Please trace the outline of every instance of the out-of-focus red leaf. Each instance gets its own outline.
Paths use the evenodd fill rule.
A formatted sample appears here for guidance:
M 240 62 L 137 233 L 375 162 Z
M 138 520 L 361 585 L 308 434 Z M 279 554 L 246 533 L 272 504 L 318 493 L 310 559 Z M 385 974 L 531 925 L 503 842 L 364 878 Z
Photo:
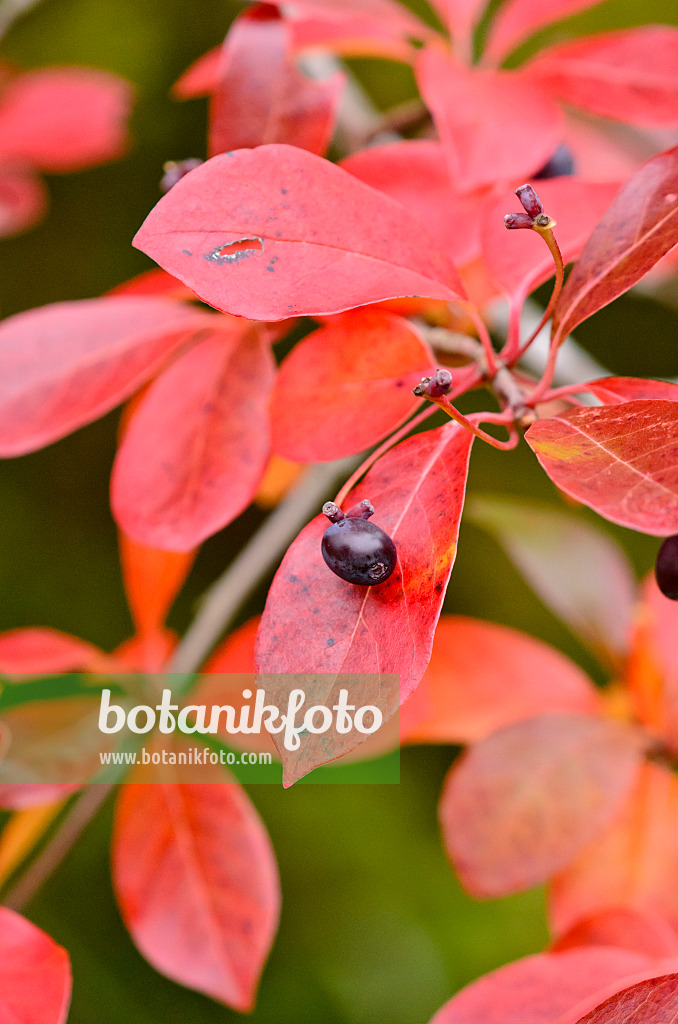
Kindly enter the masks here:
M 121 156 L 127 147 L 126 123 L 132 99 L 130 84 L 116 76 L 96 69 L 63 67 L 40 69 L 24 73 L 11 80 L 0 95 L 0 159 L 28 164 L 50 173 L 72 171 Z
M 678 29 L 666 26 L 647 25 L 642 27 L 603 34 L 562 44 L 543 51 L 522 70 L 536 79 L 556 98 L 596 114 L 644 126 L 674 126 L 678 124 Z
M 120 556 L 127 599 L 138 636 L 152 634 L 163 626 L 168 612 L 195 559 L 196 551 L 180 552 L 162 550 L 139 543 L 120 531 L 119 536 Z
M 207 673 L 254 673 L 254 648 L 260 621 L 260 615 L 249 620 L 233 632 L 214 653 L 207 662 L 203 671 Z
M 440 816 L 446 848 L 464 886 L 475 896 L 494 897 L 515 892 L 540 883 L 562 870 L 608 825 L 632 787 L 640 764 L 641 744 L 636 733 L 616 722 L 585 715 L 564 714 L 539 716 L 508 725 L 470 748 L 451 769 L 441 795 Z
M 559 652 L 538 640 L 504 626 L 459 616 L 442 616 L 436 631 L 430 663 L 419 686 L 401 709 L 401 734 L 404 742 L 465 743 L 480 739 L 508 724 L 532 717 L 552 713 L 595 713 L 601 709 L 601 703 L 591 682 L 582 670 Z
M 442 20 L 448 27 L 456 45 L 462 47 L 466 52 L 470 52 L 470 46 L 474 29 L 487 4 L 488 0 L 431 0 L 432 5 Z
M 550 916 L 553 932 L 560 936 L 582 919 L 605 911 L 624 907 L 637 908 L 659 915 L 678 930 L 678 890 L 675 883 L 678 871 L 678 778 L 668 770 L 655 764 L 645 764 L 631 798 L 615 820 L 595 842 L 591 844 L 571 866 L 552 883 L 550 891 Z
M 563 130 L 563 116 L 552 99 L 541 89 L 515 71 L 497 71 L 466 67 L 445 54 L 437 45 L 422 51 L 416 68 L 419 89 L 434 118 L 446 153 L 450 175 L 455 187 L 462 192 L 504 180 L 528 176 L 545 164 L 560 142 Z
M 177 634 L 168 629 L 159 628 L 154 631 L 131 637 L 119 645 L 113 653 L 118 670 L 129 671 L 158 672 L 165 668 L 178 642 Z
M 605 405 L 619 404 L 636 400 L 660 400 L 678 402 L 678 385 L 667 381 L 627 377 L 607 377 L 586 383 L 586 389 L 600 399 Z
M 508 0 L 500 9 L 489 30 L 484 54 L 487 60 L 499 61 L 531 35 L 548 24 L 571 16 L 579 11 L 596 5 L 601 0 L 552 0 L 547 6 L 538 0 Z
M 419 403 L 411 390 L 427 372 L 432 373 L 436 363 L 430 349 L 407 320 L 381 310 L 360 309 L 334 319 L 299 342 L 281 365 L 272 398 L 272 442 L 274 450 L 290 459 L 302 462 L 329 461 L 362 451 L 390 433 Z
M 577 923 L 559 939 L 553 948 L 557 951 L 592 945 L 617 947 L 626 949 L 659 959 L 678 956 L 678 935 L 665 919 L 658 914 L 636 908 L 611 908 Z
M 20 233 L 36 224 L 45 214 L 48 204 L 48 196 L 43 182 L 29 168 L 6 166 L 0 164 L 0 237 L 7 237 Z
M 340 22 L 349 22 L 356 16 L 388 24 L 392 32 L 398 32 L 405 37 L 411 37 L 424 40 L 436 34 L 409 10 L 395 0 L 342 0 L 338 3 L 334 0 L 296 0 L 288 5 L 286 0 L 270 0 L 276 6 L 285 6 L 291 18 L 298 20 L 319 16 L 336 20 Z
M 0 907 L 0 1024 L 65 1024 L 68 1014 L 72 984 L 69 954 L 48 935 L 25 918 L 5 907 Z
M 95 670 L 103 667 L 106 657 L 101 651 L 80 639 L 55 630 L 44 628 L 13 629 L 0 635 L 0 674 L 25 674 L 39 676 L 78 670 Z
M 515 211 L 518 206 L 514 193 L 508 187 L 502 195 L 488 203 L 481 217 L 481 241 L 483 257 L 487 267 L 499 285 L 509 294 L 519 300 L 554 274 L 553 259 L 542 238 L 535 231 L 507 231 L 504 222 L 504 214 Z M 618 185 L 595 182 L 586 182 L 576 178 L 559 178 L 537 182 L 536 187 L 546 213 L 557 222 L 556 234 L 565 264 L 578 257 L 591 233 L 618 190 Z
M 213 316 L 162 298 L 107 297 L 99 299 L 57 303 L 15 315 L 0 323 L 0 456 L 15 456 L 39 449 L 104 414 L 148 380 L 193 333 L 215 322 Z
M 242 13 L 233 24 L 226 38 L 217 70 L 217 85 L 212 97 L 208 147 L 210 156 L 236 149 L 253 147 L 268 143 L 286 143 L 322 155 L 328 147 L 333 130 L 338 104 L 346 79 L 340 72 L 322 81 L 308 78 L 296 66 L 292 52 L 290 28 L 274 7 L 261 4 Z
M 81 787 L 77 785 L 59 784 L 0 784 L 0 808 L 15 811 L 41 806 L 60 801 L 77 791 Z
M 184 177 L 153 209 L 134 240 L 135 245 L 196 291 L 201 298 L 220 309 L 253 319 L 278 320 L 297 314 L 329 314 L 389 298 L 415 294 L 452 301 L 464 292 L 454 267 L 436 247 L 426 228 L 390 198 L 363 184 L 340 168 L 311 153 L 281 144 L 216 156 Z
M 222 52 L 222 45 L 211 49 L 194 61 L 175 83 L 172 88 L 172 92 L 175 97 L 182 100 L 210 95 L 217 85 Z
M 122 915 L 139 950 L 156 969 L 180 984 L 199 991 L 241 1012 L 252 1009 L 258 980 L 276 930 L 280 906 L 279 883 L 274 856 L 266 830 L 243 790 L 236 783 L 180 784 L 155 769 L 154 784 L 132 784 L 122 787 L 116 810 L 113 844 L 113 880 Z M 151 779 L 137 770 L 133 780 Z
M 651 971 L 652 962 L 649 958 L 623 950 L 592 948 L 557 953 L 542 953 L 511 963 L 481 978 L 465 988 L 442 1007 L 429 1024 L 507 1024 L 514 1021 L 523 1024 L 575 1024 L 581 1014 L 575 1009 L 585 1003 L 582 1013 L 596 1005 L 623 984 L 626 979 L 635 980 L 637 976 Z
M 547 420 L 538 421 L 527 431 L 526 438 L 546 472 L 556 485 L 572 497 L 584 503 L 612 522 L 656 536 L 678 534 L 678 402 L 643 400 L 611 406 L 574 409 Z
M 447 166 L 444 149 L 439 142 L 432 140 L 406 140 L 370 148 L 351 155 L 342 162 L 341 166 L 350 173 L 372 187 L 389 195 L 419 219 L 435 235 L 439 248 L 448 254 L 455 264 L 461 266 L 478 254 L 482 208 L 489 193 L 486 189 L 467 194 L 457 191 L 453 186 Z
M 589 182 L 618 182 L 620 186 L 636 171 L 646 157 L 639 147 L 630 146 L 626 134 L 621 139 L 616 125 L 588 117 L 573 110 L 568 110 L 566 114 L 565 131 L 562 139 L 572 153 L 577 176 Z
M 468 512 L 474 522 L 491 532 L 544 603 L 600 656 L 616 666 L 627 652 L 635 601 L 635 581 L 631 567 L 622 549 L 606 534 L 580 519 L 549 506 L 502 496 L 477 496 L 470 505 Z
M 400 675 L 400 700 L 404 700 L 418 684 L 429 661 L 434 634 L 455 556 L 472 436 L 453 424 L 409 438 L 385 455 L 346 499 L 347 507 L 368 497 L 376 507 L 375 521 L 395 540 L 399 561 L 392 576 L 381 585 L 364 588 L 345 583 L 330 571 L 321 557 L 320 542 L 328 520 L 319 515 L 302 532 L 289 549 L 270 588 L 257 645 L 257 670 L 262 673 L 396 673 Z M 381 707 L 393 695 L 376 693 L 369 702 Z
M 221 318 L 196 346 L 179 358 L 153 383 L 132 416 L 115 461 L 112 478 L 112 510 L 122 530 L 139 543 L 172 551 L 188 552 L 240 514 L 252 498 L 265 467 L 269 447 L 268 402 L 274 378 L 274 366 L 270 348 L 256 327 L 235 318 Z
M 653 575 L 646 580 L 636 618 L 631 656 L 629 660 L 626 682 L 635 714 L 674 751 L 678 751 L 678 605 L 660 593 Z
M 678 242 L 678 146 L 650 159 L 624 186 L 615 198 L 591 235 L 560 296 L 553 317 L 553 335 L 562 340 L 581 322 L 625 292 L 649 270 Z
M 294 20 L 289 23 L 293 48 L 296 52 L 317 49 L 328 50 L 335 54 L 347 57 L 377 57 L 405 62 L 412 61 L 416 51 L 406 39 L 396 25 L 387 20 L 358 15 L 338 21 L 327 15 Z
M 197 297 L 185 284 L 159 268 L 154 268 L 140 274 L 110 290 L 109 295 L 156 296 L 168 298 L 180 301 L 190 301 Z
M 580 1019 L 579 1024 L 674 1024 L 678 1019 L 678 974 L 674 973 L 664 976 L 645 980 L 610 997 L 602 1004 Z

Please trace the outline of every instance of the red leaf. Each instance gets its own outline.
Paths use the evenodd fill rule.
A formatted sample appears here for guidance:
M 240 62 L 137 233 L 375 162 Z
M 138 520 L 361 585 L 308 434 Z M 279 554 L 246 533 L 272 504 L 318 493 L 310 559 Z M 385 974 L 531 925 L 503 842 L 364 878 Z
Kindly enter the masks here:
M 522 574 L 545 604 L 568 625 L 572 631 L 616 669 L 628 650 L 635 600 L 635 578 L 625 553 L 608 535 L 569 513 L 565 513 L 546 505 L 497 495 L 475 498 L 468 509 L 472 520 L 493 534 Z
M 169 298 L 179 301 L 189 301 L 196 298 L 195 294 L 177 279 L 157 267 L 140 274 L 110 290 L 107 294 L 112 295 L 154 296 Z
M 226 38 L 217 70 L 217 81 L 210 112 L 209 156 L 235 149 L 253 147 L 267 143 L 287 143 L 322 155 L 329 145 L 345 77 L 341 72 L 321 81 L 308 78 L 297 69 L 292 53 L 290 27 L 271 6 L 259 5 L 242 13 L 234 22 Z
M 385 193 L 398 202 L 436 234 L 438 245 L 456 264 L 461 266 L 476 256 L 479 250 L 479 232 L 486 191 L 464 194 L 454 189 L 448 170 L 443 147 L 437 141 L 416 139 L 376 146 L 351 155 L 342 162 L 341 166 L 350 173 L 372 187 Z
M 444 24 L 448 26 L 457 46 L 461 44 L 462 50 L 470 48 L 474 29 L 484 10 L 489 0 L 432 0 L 432 5 L 439 15 Z
M 601 0 L 552 0 L 547 6 L 539 0 L 507 0 L 500 9 L 490 28 L 484 54 L 485 58 L 495 61 L 499 61 L 531 35 L 546 25 L 571 16 L 579 11 L 596 5 Z
M 527 176 L 544 165 L 555 150 L 562 136 L 563 122 L 560 110 L 547 94 L 517 72 L 468 68 L 449 57 L 439 47 L 430 47 L 422 52 L 417 67 L 417 78 L 422 98 L 431 111 L 447 156 L 450 177 L 458 190 L 466 191 L 507 179 Z
M 273 144 L 214 157 L 179 181 L 151 212 L 133 243 L 196 291 L 199 296 L 216 307 L 251 319 L 278 320 L 297 314 L 328 314 L 389 298 L 412 294 L 451 301 L 464 293 L 454 267 L 438 251 L 422 225 L 389 198 L 362 184 L 342 169 L 306 151 Z
M 182 100 L 210 95 L 217 86 L 222 53 L 222 45 L 211 49 L 194 61 L 175 83 L 172 88 L 172 92 L 175 97 Z
M 678 956 L 678 936 L 673 928 L 659 915 L 648 911 L 631 908 L 612 908 L 577 923 L 556 942 L 554 952 L 584 946 L 597 945 L 618 947 L 659 959 Z
M 70 1003 L 72 980 L 68 953 L 49 936 L 26 919 L 8 908 L 0 907 L 0 1024 L 65 1024 Z
M 400 675 L 400 700 L 404 700 L 416 687 L 429 661 L 434 633 L 455 556 L 472 435 L 452 424 L 409 438 L 380 459 L 346 500 L 347 507 L 367 497 L 375 504 L 377 523 L 393 538 L 398 550 L 398 564 L 392 576 L 383 584 L 364 589 L 344 582 L 327 569 L 320 552 L 320 540 L 328 522 L 323 515 L 315 518 L 290 547 L 271 586 L 258 637 L 257 670 L 263 673 L 396 673 Z M 392 694 L 377 692 L 369 702 L 382 708 Z
M 0 237 L 8 237 L 25 231 L 41 220 L 47 210 L 48 202 L 47 192 L 43 183 L 32 171 L 25 168 L 16 168 L 9 166 L 0 166 Z
M 585 1003 L 582 1013 L 617 989 L 626 981 L 651 970 L 652 961 L 638 954 L 615 949 L 591 948 L 560 953 L 542 953 L 509 964 L 477 980 L 453 997 L 434 1017 L 430 1024 L 507 1024 L 513 1022 L 524 1024 L 574 1024 L 580 1015 L 576 1008 Z
M 320 48 L 341 56 L 352 57 L 377 57 L 410 63 L 416 52 L 397 25 L 383 19 L 359 15 L 343 18 L 339 21 L 332 19 L 327 12 L 324 16 L 312 17 L 291 21 L 290 25 L 293 47 L 296 52 Z
M 678 605 L 660 593 L 653 575 L 646 580 L 642 593 L 642 600 L 637 611 L 631 656 L 628 665 L 626 682 L 634 712 L 653 733 L 659 735 L 672 750 L 678 751 Z
M 652 158 L 630 179 L 615 198 L 590 237 L 559 298 L 553 318 L 553 334 L 562 340 L 580 323 L 631 287 L 667 252 L 678 242 L 678 146 Z
M 500 197 L 487 204 L 481 219 L 481 243 L 485 264 L 499 285 L 510 295 L 519 299 L 525 297 L 536 287 L 554 275 L 553 259 L 543 240 L 535 231 L 506 231 L 503 216 L 519 207 L 514 194 L 508 187 Z M 537 182 L 537 190 L 545 210 L 557 223 L 556 234 L 565 264 L 577 258 L 595 226 L 618 190 L 617 184 L 584 182 L 577 178 L 561 178 Z
M 678 1019 L 678 973 L 646 980 L 612 996 L 605 1002 L 593 1010 L 580 1020 L 577 1024 L 674 1024 Z
M 282 363 L 272 398 L 272 437 L 274 450 L 290 459 L 302 462 L 330 461 L 365 450 L 395 429 L 419 404 L 411 390 L 426 372 L 432 373 L 436 362 L 431 351 L 407 320 L 381 310 L 368 309 L 353 311 L 331 321 L 302 340 Z
M 550 895 L 550 917 L 554 934 L 561 935 L 582 919 L 607 910 L 629 907 L 659 915 L 678 930 L 678 890 L 675 883 L 678 868 L 678 778 L 668 770 L 653 764 L 645 764 L 631 799 L 616 819 L 597 840 L 586 849 L 570 868 L 552 883 Z
M 196 551 L 182 552 L 166 551 L 140 544 L 120 531 L 119 536 L 120 556 L 127 599 L 135 626 L 137 636 L 152 635 L 163 628 L 167 614 L 195 559 Z
M 21 455 L 47 445 L 107 412 L 149 379 L 193 332 L 213 322 L 212 316 L 166 299 L 108 297 L 104 298 L 53 304 L 13 316 L 0 323 L 0 456 Z
M 387 24 L 392 32 L 397 32 L 406 37 L 410 36 L 419 39 L 431 38 L 435 33 L 409 10 L 395 0 L 330 0 L 296 0 L 292 6 L 292 17 L 303 20 L 309 17 L 321 16 L 343 22 L 350 21 L 357 16 Z M 287 5 L 285 0 L 272 0 L 275 6 Z
M 54 674 L 77 670 L 94 670 L 101 669 L 106 656 L 96 648 L 82 640 L 51 629 L 42 628 L 16 629 L 0 634 L 0 674 L 27 674 L 36 676 Z
M 51 804 L 62 800 L 78 790 L 81 786 L 74 784 L 0 784 L 0 808 L 15 811 Z
M 268 403 L 275 372 L 270 349 L 259 331 L 246 322 L 221 317 L 203 340 L 181 357 L 153 383 L 132 416 L 114 464 L 112 479 L 112 508 L 122 530 L 138 542 L 153 547 L 187 552 L 235 518 L 250 503 L 264 470 L 268 453 Z
M 648 26 L 613 32 L 570 42 L 544 50 L 523 69 L 558 99 L 596 114 L 643 126 L 675 126 L 678 122 L 678 30 L 667 26 Z
M 129 84 L 117 76 L 96 69 L 63 67 L 40 69 L 22 74 L 13 79 L 0 95 L 0 159 L 30 164 L 48 173 L 67 172 L 114 159 L 122 155 L 127 147 L 126 124 L 132 97 Z
M 636 400 L 661 400 L 678 402 L 678 385 L 667 381 L 627 377 L 608 377 L 586 383 L 586 389 L 600 399 L 606 405 L 620 404 Z
M 401 734 L 404 742 L 465 743 L 482 738 L 504 726 L 531 717 L 552 713 L 596 713 L 601 706 L 594 687 L 583 671 L 557 651 L 535 639 L 504 626 L 458 616 L 442 616 L 437 628 L 430 663 L 419 686 L 401 709 Z
M 598 408 L 579 408 L 536 423 L 527 431 L 526 438 L 548 475 L 561 490 L 592 508 L 611 521 L 658 537 L 678 533 L 678 402 L 648 400 Z
M 256 616 L 246 622 L 232 633 L 214 653 L 207 662 L 203 671 L 207 673 L 254 673 L 254 650 L 256 637 L 260 621 L 260 616 Z
M 214 784 L 195 784 L 166 781 L 167 774 L 138 772 L 133 778 L 153 780 L 156 784 L 122 786 L 116 810 L 113 843 L 113 870 L 114 884 L 123 919 L 141 953 L 161 973 L 244 1013 L 253 1007 L 257 983 L 276 930 L 280 906 L 279 883 L 274 856 L 266 830 L 243 790 L 236 783 L 218 782 L 224 770 L 214 768 Z
M 441 796 L 440 817 L 447 851 L 465 887 L 474 896 L 495 897 L 523 890 L 542 882 L 566 867 L 612 820 L 632 786 L 639 766 L 641 746 L 636 733 L 618 723 L 586 715 L 543 715 L 507 726 L 468 749 L 450 771 Z

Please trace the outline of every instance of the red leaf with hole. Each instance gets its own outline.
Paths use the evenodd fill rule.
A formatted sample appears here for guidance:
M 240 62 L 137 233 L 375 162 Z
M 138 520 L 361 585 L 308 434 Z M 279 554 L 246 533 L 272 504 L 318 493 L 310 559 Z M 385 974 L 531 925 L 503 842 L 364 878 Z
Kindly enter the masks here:
M 36 224 L 45 215 L 48 205 L 48 197 L 46 189 L 41 179 L 30 170 L 25 168 L 16 168 L 3 165 L 0 169 L 0 237 L 7 237 L 20 233 Z
M 241 320 L 219 317 L 213 329 L 204 332 L 203 339 L 175 362 L 151 386 L 131 418 L 114 464 L 111 487 L 113 513 L 122 530 L 140 544 L 186 553 L 234 519 L 250 503 L 264 471 L 269 449 L 268 404 L 274 377 L 274 365 L 269 346 L 257 328 Z
M 608 377 L 589 382 L 585 385 L 585 389 L 595 395 L 606 405 L 620 404 L 636 400 L 660 400 L 678 402 L 678 385 L 667 381 L 627 377 Z
M 678 957 L 678 934 L 660 915 L 636 908 L 612 908 L 578 922 L 556 942 L 553 948 L 558 951 L 585 946 L 611 946 L 641 953 L 654 958 L 663 959 L 670 957 Z
M 214 157 L 179 181 L 149 214 L 133 243 L 213 306 L 251 319 L 280 320 L 298 314 L 329 314 L 389 298 L 411 295 L 453 300 L 464 293 L 457 273 L 421 224 L 398 204 L 322 158 L 299 149 L 282 145 L 271 145 Z
M 552 883 L 550 890 L 550 916 L 552 928 L 556 936 L 565 933 L 583 918 L 624 907 L 637 908 L 660 916 L 678 930 L 678 892 L 675 882 L 678 869 L 678 778 L 671 771 L 654 764 L 645 764 L 631 798 L 616 819 L 595 842 L 591 844 L 571 866 Z
M 113 879 L 122 916 L 139 950 L 156 969 L 178 983 L 197 990 L 243 1013 L 252 1009 L 258 980 L 276 930 L 280 904 L 279 883 L 274 856 L 266 830 L 243 790 L 236 783 L 218 782 L 216 772 L 224 779 L 223 770 L 215 769 L 215 784 L 197 784 L 161 781 L 159 771 L 152 775 L 135 774 L 135 779 L 147 778 L 155 783 L 123 785 L 117 804 L 113 840 Z
M 612 996 L 602 1004 L 580 1019 L 579 1024 L 675 1024 L 678 1019 L 678 974 L 672 974 L 646 980 Z
M 552 0 L 547 6 L 539 0 L 508 0 L 500 9 L 490 28 L 485 49 L 485 58 L 495 61 L 499 61 L 531 35 L 550 23 L 569 17 L 582 10 L 596 5 L 601 0 Z
M 544 50 L 522 70 L 541 83 L 555 98 L 598 115 L 644 126 L 678 126 L 678 29 L 665 26 L 649 26 L 607 33 L 566 43 Z
M 482 214 L 481 241 L 483 258 L 488 269 L 500 286 L 518 302 L 523 300 L 533 289 L 554 275 L 553 259 L 542 238 L 535 231 L 507 231 L 503 221 L 504 214 L 520 208 L 512 190 L 507 188 L 500 197 L 487 204 Z M 591 233 L 618 190 L 617 184 L 584 182 L 576 178 L 561 178 L 536 182 L 536 188 L 546 213 L 557 222 L 556 234 L 565 264 L 578 257 Z
M 318 515 L 298 536 L 285 556 L 270 588 L 257 643 L 257 670 L 262 673 L 399 673 L 401 701 L 418 685 L 430 657 L 434 633 L 454 560 L 465 489 L 472 434 L 452 424 L 408 438 L 384 456 L 345 500 L 348 507 L 368 497 L 376 507 L 375 522 L 393 538 L 398 551 L 398 563 L 392 576 L 381 585 L 365 588 L 346 583 L 331 572 L 322 560 L 320 541 L 329 521 Z M 376 694 L 370 702 L 382 707 L 391 694 Z
M 109 411 L 149 379 L 197 329 L 213 322 L 212 316 L 166 299 L 154 298 L 109 297 L 98 299 L 59 303 L 18 314 L 0 323 L 0 456 L 21 455 L 47 445 Z
M 538 421 L 527 431 L 526 438 L 548 475 L 561 490 L 590 507 L 609 520 L 657 537 L 678 533 L 678 402 L 644 400 L 597 408 L 577 408 L 547 420 Z
M 0 1024 L 64 1024 L 68 1015 L 72 986 L 69 954 L 49 936 L 26 919 L 8 908 L 0 907 Z
M 527 889 L 563 870 L 610 822 L 633 786 L 640 762 L 641 745 L 636 733 L 618 723 L 581 714 L 543 715 L 506 726 L 470 748 L 451 769 L 441 796 L 440 816 L 446 848 L 463 884 L 474 896 L 495 897 Z
M 365 450 L 395 429 L 420 403 L 411 392 L 423 375 L 432 373 L 436 365 L 432 352 L 407 320 L 382 310 L 369 309 L 352 311 L 332 320 L 299 342 L 281 365 L 272 399 L 272 443 L 275 451 L 292 460 L 303 462 L 330 461 Z
M 559 652 L 537 640 L 507 627 L 459 616 L 442 616 L 436 631 L 430 663 L 419 686 L 401 709 L 401 735 L 405 742 L 466 743 L 480 739 L 506 725 L 531 717 L 552 713 L 596 713 L 600 708 L 600 702 L 592 683 L 581 669 Z
M 150 636 L 162 630 L 167 614 L 195 559 L 196 551 L 180 552 L 162 550 L 141 544 L 120 531 L 119 536 L 120 555 L 126 596 L 135 626 L 136 636 Z
M 542 953 L 508 964 L 470 984 L 444 1005 L 429 1024 L 507 1024 L 514 1021 L 523 1024 L 575 1024 L 581 1014 L 620 988 L 625 981 L 635 981 L 639 975 L 652 973 L 653 961 L 642 955 L 622 950 L 591 948 L 557 953 Z
M 559 108 L 547 94 L 517 72 L 468 68 L 449 57 L 439 47 L 430 47 L 422 52 L 416 68 L 419 87 L 423 100 L 431 111 L 446 153 L 450 176 L 456 188 L 463 192 L 503 180 L 526 176 L 538 170 L 555 151 L 563 133 L 563 119 Z
M 444 150 L 440 143 L 432 140 L 406 140 L 377 146 L 353 154 L 343 161 L 341 166 L 350 173 L 372 187 L 389 195 L 435 232 L 438 247 L 448 254 L 454 263 L 460 266 L 477 256 L 479 249 L 480 212 L 483 208 L 487 192 L 461 193 L 454 188 L 447 166 Z
M 44 628 L 13 629 L 0 635 L 0 673 L 7 674 L 48 675 L 77 670 L 95 670 L 103 664 L 106 656 L 96 648 L 80 639 L 55 630 Z
M 226 38 L 217 69 L 217 80 L 210 111 L 209 155 L 213 156 L 230 150 L 253 147 L 268 143 L 287 143 L 322 155 L 329 145 L 345 77 L 341 72 L 321 81 L 308 78 L 297 68 L 292 51 L 291 29 L 274 8 L 259 4 L 237 17 Z
M 72 171 L 121 156 L 127 147 L 126 123 L 132 98 L 130 85 L 117 76 L 96 69 L 63 67 L 39 69 L 21 74 L 12 79 L 0 95 L 0 160 L 28 164 L 50 173 Z
M 636 598 L 636 580 L 625 552 L 606 534 L 579 518 L 549 506 L 509 496 L 475 497 L 468 510 L 472 520 L 493 535 L 540 598 L 599 657 L 617 670 L 628 651 Z
M 553 319 L 553 335 L 562 340 L 581 322 L 612 301 L 638 281 L 678 242 L 678 146 L 651 158 L 622 188 L 591 235 L 558 300 Z

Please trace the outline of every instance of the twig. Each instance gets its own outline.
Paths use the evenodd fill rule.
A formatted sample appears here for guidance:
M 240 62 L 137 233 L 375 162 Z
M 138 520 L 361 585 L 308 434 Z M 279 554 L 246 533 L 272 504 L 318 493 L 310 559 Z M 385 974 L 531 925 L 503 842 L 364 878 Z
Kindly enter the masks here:
M 114 787 L 106 784 L 89 785 L 78 796 L 55 833 L 42 851 L 21 876 L 14 887 L 10 889 L 3 901 L 3 905 L 17 911 L 22 910 L 59 865 L 80 836 Z

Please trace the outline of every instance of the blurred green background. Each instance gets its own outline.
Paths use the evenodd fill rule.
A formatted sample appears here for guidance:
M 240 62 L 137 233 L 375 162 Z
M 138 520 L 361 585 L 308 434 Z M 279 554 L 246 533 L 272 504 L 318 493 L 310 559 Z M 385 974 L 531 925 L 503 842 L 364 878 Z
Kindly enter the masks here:
M 421 1024 L 461 985 L 507 961 L 543 948 L 547 940 L 542 892 L 490 903 L 477 903 L 462 895 L 445 860 L 436 825 L 436 802 L 453 750 L 430 748 L 403 751 L 400 786 L 254 787 L 250 792 L 269 829 L 280 864 L 283 892 L 282 926 L 264 974 L 253 1024 Z M 238 7 L 204 0 L 45 0 L 16 24 L 3 42 L 0 56 L 28 67 L 67 63 L 92 65 L 118 72 L 135 84 L 137 99 L 132 124 L 133 148 L 125 160 L 95 170 L 48 180 L 53 205 L 47 221 L 24 236 L 0 243 L 0 312 L 4 316 L 49 302 L 95 296 L 151 265 L 129 242 L 157 198 L 163 161 L 205 155 L 205 101 L 175 103 L 168 94 L 171 85 L 192 60 L 221 40 Z M 49 624 L 111 649 L 128 635 L 131 628 L 120 579 L 107 491 L 117 420 L 116 413 L 37 454 L 0 463 L 0 628 Z M 123 928 L 112 895 L 108 859 L 111 808 L 108 804 L 66 861 L 28 908 L 28 915 L 71 951 L 75 982 L 70 1024 L 228 1022 L 239 1016 L 158 976 L 139 956 Z M 466 523 L 445 608 L 519 627 L 557 645 L 591 672 L 597 671 L 586 652 L 537 600 L 492 540 Z M 677 311 L 648 297 L 626 297 L 576 332 L 589 351 L 617 373 L 666 376 L 676 374 Z M 470 491 L 501 491 L 561 503 L 525 445 L 508 455 L 475 445 Z M 218 575 L 263 518 L 255 509 L 206 544 L 171 617 L 171 625 L 184 629 L 204 588 Z M 608 0 L 561 26 L 544 31 L 537 41 L 654 21 L 677 23 L 676 0 Z M 381 107 L 414 96 L 412 76 L 403 66 L 357 60 L 352 67 Z M 657 541 L 605 525 L 627 549 L 640 576 L 651 567 Z M 267 581 L 243 611 L 243 618 L 262 609 Z

